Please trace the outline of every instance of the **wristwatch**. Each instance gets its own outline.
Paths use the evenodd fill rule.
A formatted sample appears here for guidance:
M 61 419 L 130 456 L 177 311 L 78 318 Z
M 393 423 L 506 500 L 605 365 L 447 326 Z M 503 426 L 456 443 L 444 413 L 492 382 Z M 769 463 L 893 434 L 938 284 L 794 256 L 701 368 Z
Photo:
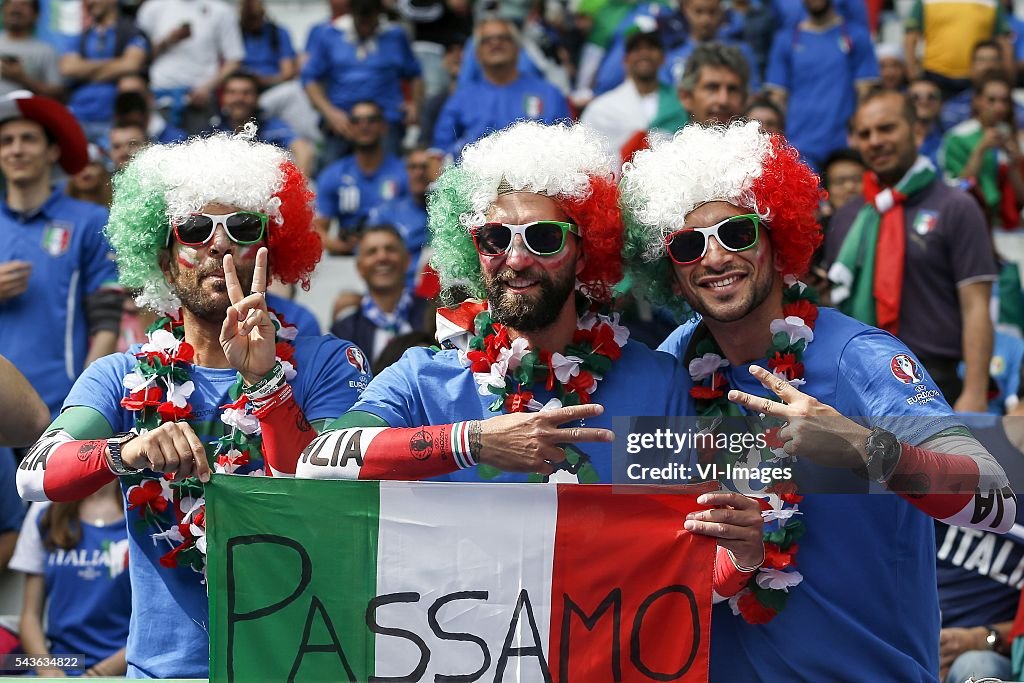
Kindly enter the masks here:
M 887 482 L 895 469 L 902 451 L 902 445 L 895 435 L 881 428 L 874 428 L 867 438 L 865 444 L 865 448 L 867 455 L 865 466 L 868 476 L 883 484 Z
M 1001 633 L 991 625 L 987 626 L 988 633 L 986 637 L 986 641 L 988 649 L 994 652 L 1000 652 L 1003 644 L 1003 639 Z
M 123 446 L 138 435 L 132 432 L 120 433 L 107 440 L 107 444 L 110 457 L 110 468 L 113 473 L 120 476 L 135 474 L 141 471 L 140 470 L 128 467 L 124 464 L 121 453 Z

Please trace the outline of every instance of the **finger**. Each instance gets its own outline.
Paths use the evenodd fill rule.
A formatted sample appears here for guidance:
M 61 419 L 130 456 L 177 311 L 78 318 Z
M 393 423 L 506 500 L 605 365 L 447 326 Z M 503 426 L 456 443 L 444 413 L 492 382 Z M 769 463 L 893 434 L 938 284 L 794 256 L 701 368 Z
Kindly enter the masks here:
M 181 423 L 183 432 L 190 446 L 191 454 L 194 461 L 194 470 L 195 474 L 204 484 L 210 480 L 211 471 L 205 448 L 202 442 L 191 427 L 191 426 L 185 423 Z
M 767 370 L 757 365 L 751 365 L 749 368 L 749 373 L 759 380 L 763 386 L 774 393 L 787 404 L 792 402 L 805 395 L 787 382 L 776 376 Z
M 755 535 L 753 531 L 750 527 L 740 526 L 711 521 L 702 521 L 693 519 L 689 519 L 684 522 L 684 527 L 688 532 L 729 540 L 753 540 Z
M 228 294 L 230 303 L 234 305 L 239 303 L 246 297 L 240 285 L 233 259 L 232 254 L 225 254 L 222 264 L 224 273 L 226 289 Z
M 239 327 L 239 334 L 246 336 L 254 329 L 258 327 L 272 324 L 266 311 L 258 309 L 250 309 L 246 317 Z
M 238 329 L 239 315 L 237 310 L 230 305 L 227 309 L 220 336 L 221 343 L 232 341 L 238 334 Z
M 770 416 L 785 417 L 789 417 L 795 414 L 786 404 L 763 397 L 759 397 L 748 393 L 737 390 L 730 390 L 728 394 L 728 399 L 732 402 L 745 407 L 752 411 Z
M 760 510 L 760 503 L 755 499 L 738 493 L 726 491 L 717 491 L 703 494 L 698 497 L 697 502 L 702 505 L 721 506 L 727 505 L 735 508 L 739 510 Z
M 180 428 L 174 430 L 171 436 L 174 450 L 178 458 L 178 465 L 175 475 L 176 479 L 184 479 L 193 475 L 193 459 L 191 456 L 191 445 L 188 439 Z
M 572 428 L 562 428 L 558 430 L 558 438 L 560 442 L 574 443 L 577 442 L 610 442 L 614 440 L 614 432 L 608 429 L 596 428 L 586 428 L 574 427 Z
M 595 417 L 602 414 L 604 410 L 602 404 L 592 403 L 565 407 L 541 413 L 539 415 L 550 417 L 552 421 L 558 424 L 591 417 Z
M 762 525 L 762 519 L 759 513 L 748 510 L 739 510 L 731 508 L 713 508 L 707 510 L 695 511 L 688 514 L 685 519 L 708 522 L 715 522 L 733 526 L 738 528 L 753 529 Z
M 263 296 L 267 288 L 268 270 L 267 266 L 268 258 L 268 249 L 261 246 L 257 252 L 251 292 Z

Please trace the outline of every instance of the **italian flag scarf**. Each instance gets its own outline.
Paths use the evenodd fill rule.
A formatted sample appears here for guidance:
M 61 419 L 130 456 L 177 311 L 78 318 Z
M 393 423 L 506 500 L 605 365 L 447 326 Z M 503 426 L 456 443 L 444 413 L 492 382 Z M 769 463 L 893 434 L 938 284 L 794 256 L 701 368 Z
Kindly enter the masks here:
M 832 301 L 843 313 L 896 334 L 898 330 L 905 255 L 905 226 L 903 205 L 905 201 L 930 185 L 938 177 L 930 159 L 920 156 L 894 188 L 882 187 L 875 173 L 867 172 L 864 179 L 865 204 L 858 213 L 841 247 L 836 261 L 829 270 L 829 278 L 833 282 Z

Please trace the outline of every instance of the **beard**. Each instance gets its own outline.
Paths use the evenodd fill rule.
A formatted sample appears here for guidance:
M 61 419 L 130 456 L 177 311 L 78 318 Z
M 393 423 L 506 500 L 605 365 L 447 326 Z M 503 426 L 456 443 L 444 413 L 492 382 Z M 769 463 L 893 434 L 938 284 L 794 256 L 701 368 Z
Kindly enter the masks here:
M 180 301 L 183 308 L 196 317 L 206 322 L 217 323 L 223 322 L 230 303 L 225 284 L 219 282 L 213 287 L 214 297 L 204 290 L 202 283 L 207 276 L 221 271 L 222 265 L 215 261 L 187 270 L 175 263 L 172 273 L 174 278 L 171 288 Z M 237 273 L 243 293 L 250 291 L 253 277 L 253 268 L 238 268 Z
M 813 7 L 807 7 L 808 14 L 813 18 L 818 19 L 823 17 L 829 13 L 832 9 L 833 5 L 831 0 L 827 0 L 819 6 Z
M 485 276 L 484 287 L 495 321 L 519 331 L 532 332 L 544 329 L 554 323 L 575 288 L 575 273 L 569 268 L 564 276 L 556 279 L 550 273 L 543 271 L 536 273 L 516 273 L 509 271 L 489 279 Z M 539 294 L 535 300 L 528 295 L 510 293 L 505 282 L 526 274 L 539 277 Z

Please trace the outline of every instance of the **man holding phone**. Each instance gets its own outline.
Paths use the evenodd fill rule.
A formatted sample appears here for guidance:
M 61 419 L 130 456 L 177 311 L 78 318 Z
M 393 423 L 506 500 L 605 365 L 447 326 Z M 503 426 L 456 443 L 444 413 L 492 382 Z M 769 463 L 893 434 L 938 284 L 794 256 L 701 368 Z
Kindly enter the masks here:
M 0 34 L 0 96 L 22 89 L 50 97 L 59 98 L 63 96 L 63 84 L 58 68 L 58 56 L 52 47 L 34 36 L 39 10 L 38 0 L 3 0 L 2 5 L 3 30 Z
M 975 84 L 972 105 L 973 116 L 949 130 L 944 137 L 939 155 L 940 162 L 947 179 L 960 182 L 963 187 L 975 194 L 987 209 L 992 225 L 1013 228 L 1020 224 L 1020 210 L 1024 200 L 1024 177 L 1021 166 L 1022 158 L 1015 125 L 1011 83 L 1002 72 L 993 71 L 987 74 Z

